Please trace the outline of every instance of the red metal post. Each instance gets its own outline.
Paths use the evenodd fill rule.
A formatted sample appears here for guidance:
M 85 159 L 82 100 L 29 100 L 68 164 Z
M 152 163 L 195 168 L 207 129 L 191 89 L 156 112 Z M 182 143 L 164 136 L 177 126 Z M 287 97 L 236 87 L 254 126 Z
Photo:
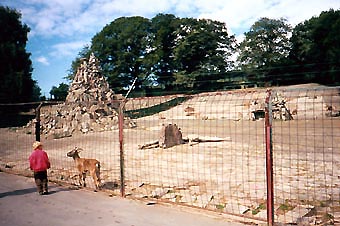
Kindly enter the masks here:
M 124 158 L 123 139 L 123 135 L 124 119 L 123 110 L 125 103 L 126 102 L 120 102 L 119 110 L 118 114 L 119 126 L 119 136 L 120 154 L 120 177 L 121 185 L 120 183 L 121 189 L 120 187 L 121 196 L 124 197 L 125 197 L 125 185 L 124 166 Z
M 273 186 L 274 188 L 273 181 L 273 160 L 272 133 L 272 106 L 271 99 L 272 95 L 271 90 L 267 90 L 267 94 L 265 102 L 266 102 L 265 111 L 265 125 L 266 159 L 266 169 L 267 191 L 267 221 L 268 225 L 272 226 L 274 223 L 274 191 Z

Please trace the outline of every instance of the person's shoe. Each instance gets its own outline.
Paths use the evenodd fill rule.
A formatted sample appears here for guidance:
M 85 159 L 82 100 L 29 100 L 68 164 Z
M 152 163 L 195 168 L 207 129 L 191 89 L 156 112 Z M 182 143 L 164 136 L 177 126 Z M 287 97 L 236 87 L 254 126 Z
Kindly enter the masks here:
M 44 195 L 48 195 L 49 194 L 48 191 L 44 191 L 43 194 Z
M 41 191 L 38 192 L 39 195 L 43 195 L 44 193 Z

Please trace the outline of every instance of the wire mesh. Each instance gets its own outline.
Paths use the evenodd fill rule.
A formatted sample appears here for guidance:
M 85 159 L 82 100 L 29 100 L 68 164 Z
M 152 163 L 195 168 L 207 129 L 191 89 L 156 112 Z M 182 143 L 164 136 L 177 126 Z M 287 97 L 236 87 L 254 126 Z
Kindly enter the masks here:
M 275 185 L 275 198 L 276 218 L 277 222 L 290 223 L 321 224 L 330 224 L 339 223 L 339 205 L 340 197 L 339 176 L 340 168 L 339 161 L 340 147 L 339 143 L 340 137 L 340 128 L 339 111 L 340 107 L 339 88 L 318 88 L 276 90 L 276 97 L 281 96 L 292 113 L 293 120 L 275 120 L 273 126 L 273 142 Z
M 119 150 L 118 131 L 117 129 L 110 131 L 102 132 L 74 133 L 70 136 L 67 132 L 65 136 L 60 136 L 60 131 L 67 129 L 58 127 L 58 121 L 65 121 L 64 115 L 60 115 L 59 108 L 54 108 L 50 105 L 46 105 L 41 108 L 41 141 L 43 144 L 43 148 L 48 154 L 51 164 L 51 168 L 48 173 L 49 180 L 70 185 L 76 188 L 80 186 L 80 174 L 76 167 L 74 160 L 66 155 L 70 151 L 76 147 L 83 149 L 79 154 L 81 158 L 97 159 L 101 164 L 101 176 L 103 189 L 108 189 L 115 193 L 119 194 L 120 169 L 119 160 Z M 4 171 L 9 171 L 30 176 L 34 175 L 29 168 L 28 158 L 32 151 L 32 145 L 36 138 L 35 133 L 36 129 L 35 122 L 35 109 L 36 105 L 33 105 L 31 111 L 24 113 L 31 116 L 22 125 L 18 127 L 15 121 L 11 123 L 6 122 L 5 126 L 1 126 L 1 150 L 0 169 Z M 92 176 L 87 174 L 86 179 L 87 187 L 91 189 L 96 188 Z M 51 119 L 46 119 L 47 112 L 51 113 L 56 116 Z M 71 121 L 63 125 L 68 125 L 72 123 Z M 55 130 L 55 134 L 48 133 Z M 56 127 L 51 130 L 52 125 Z M 15 109 L 18 106 L 14 105 Z M 7 108 L 12 107 L 8 105 Z
M 98 159 L 101 163 L 102 189 L 115 195 L 120 195 L 123 188 L 126 197 L 185 205 L 208 210 L 240 216 L 246 219 L 267 221 L 266 141 L 264 118 L 266 90 L 254 88 L 192 95 L 172 95 L 159 97 L 129 98 L 124 107 L 124 127 L 119 128 L 117 115 L 111 119 L 118 124 L 102 131 L 77 132 L 69 136 L 48 136 L 42 132 L 41 139 L 50 158 L 52 167 L 49 171 L 49 180 L 79 186 L 79 174 L 72 159 L 65 154 L 76 146 L 82 148 L 81 157 Z M 272 131 L 274 190 L 274 222 L 293 224 L 303 223 L 334 224 L 339 223 L 340 201 L 340 166 L 339 162 L 340 148 L 340 103 L 339 88 L 319 87 L 303 88 L 295 86 L 272 89 L 271 107 L 272 111 Z M 35 137 L 35 128 L 34 121 L 30 121 L 25 127 L 6 122 L 1 128 L 0 170 L 30 175 L 28 160 Z M 182 143 L 168 148 L 162 147 L 159 142 L 162 137 L 162 129 L 168 125 L 177 125 L 182 135 Z M 86 181 L 89 189 L 95 188 L 92 177 L 88 176 Z M 51 111 L 51 106 L 42 106 L 40 117 L 44 117 L 45 111 Z M 120 129 L 122 133 L 122 146 L 120 146 Z M 135 126 L 127 126 L 130 122 Z M 124 158 L 122 163 L 120 153 Z
M 225 212 L 250 217 L 264 218 L 266 215 L 257 215 L 266 203 L 265 161 L 263 121 L 259 120 L 253 121 L 249 120 L 251 116 L 249 110 L 251 99 L 263 99 L 264 93 L 243 91 L 245 92 L 232 92 L 206 93 L 197 95 L 187 96 L 183 102 L 166 110 L 155 109 L 155 101 L 159 107 L 170 101 L 161 97 L 147 98 L 143 99 L 144 109 L 153 107 L 156 113 L 145 117 L 136 118 L 137 129 L 125 130 L 125 143 L 127 193 L 134 197 L 155 199 L 170 202 L 188 205 L 220 212 Z M 189 140 L 189 142 L 170 148 L 162 148 L 157 146 L 149 149 L 140 149 L 145 144 L 156 144 L 163 126 L 168 124 L 177 125 L 181 130 L 184 140 Z M 132 102 L 129 106 L 137 106 L 141 105 Z M 180 97 L 174 96 L 172 100 Z M 142 101 L 139 98 L 136 102 Z

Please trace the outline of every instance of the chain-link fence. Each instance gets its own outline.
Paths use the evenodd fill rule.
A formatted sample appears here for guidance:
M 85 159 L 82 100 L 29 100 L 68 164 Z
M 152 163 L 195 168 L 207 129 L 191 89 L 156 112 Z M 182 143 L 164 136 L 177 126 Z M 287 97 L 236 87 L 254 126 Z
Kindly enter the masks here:
M 81 157 L 98 159 L 101 163 L 102 189 L 115 195 L 161 202 L 175 203 L 238 216 L 247 221 L 252 220 L 293 224 L 299 223 L 312 224 L 339 224 L 340 214 L 340 101 L 339 88 L 293 86 L 285 88 L 276 88 L 269 91 L 261 89 L 249 89 L 198 94 L 129 99 L 118 103 L 108 103 L 114 111 L 102 107 L 94 107 L 95 104 L 83 103 L 80 108 L 69 108 L 63 113 L 62 107 L 41 105 L 40 116 L 37 121 L 36 111 L 23 113 L 34 119 L 24 126 L 11 126 L 11 119 L 5 120 L 1 130 L 0 150 L 1 170 L 30 175 L 28 157 L 32 151 L 31 146 L 36 137 L 36 121 L 41 123 L 40 138 L 51 160 L 52 167 L 49 171 L 49 179 L 74 186 L 78 185 L 78 174 L 72 158 L 68 158 L 65 154 L 76 146 L 82 148 Z M 181 142 L 171 147 L 164 146 L 165 127 L 169 125 L 178 128 Z M 87 177 L 88 188 L 95 188 L 91 177 Z

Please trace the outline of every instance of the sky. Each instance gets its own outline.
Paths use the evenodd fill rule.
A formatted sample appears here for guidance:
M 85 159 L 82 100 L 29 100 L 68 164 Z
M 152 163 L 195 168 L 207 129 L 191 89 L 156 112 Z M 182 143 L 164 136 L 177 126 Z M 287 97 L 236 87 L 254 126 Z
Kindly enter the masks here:
M 31 55 L 33 69 L 32 76 L 37 82 L 43 95 L 48 97 L 52 86 L 58 87 L 60 83 L 69 83 L 64 78 L 68 73 L 72 62 L 85 45 L 90 45 L 91 38 L 102 30 L 104 26 L 120 17 L 141 16 L 150 19 L 160 13 L 169 13 L 181 18 L 188 17 L 210 19 L 225 22 L 230 35 L 234 35 L 241 41 L 244 33 L 249 31 L 250 27 L 258 20 L 263 17 L 274 19 L 285 18 L 290 25 L 294 26 L 332 8 L 336 10 L 340 9 L 340 0 L 225 0 L 0 0 L 0 5 L 16 9 L 22 14 L 21 21 L 30 27 L 26 49 Z

